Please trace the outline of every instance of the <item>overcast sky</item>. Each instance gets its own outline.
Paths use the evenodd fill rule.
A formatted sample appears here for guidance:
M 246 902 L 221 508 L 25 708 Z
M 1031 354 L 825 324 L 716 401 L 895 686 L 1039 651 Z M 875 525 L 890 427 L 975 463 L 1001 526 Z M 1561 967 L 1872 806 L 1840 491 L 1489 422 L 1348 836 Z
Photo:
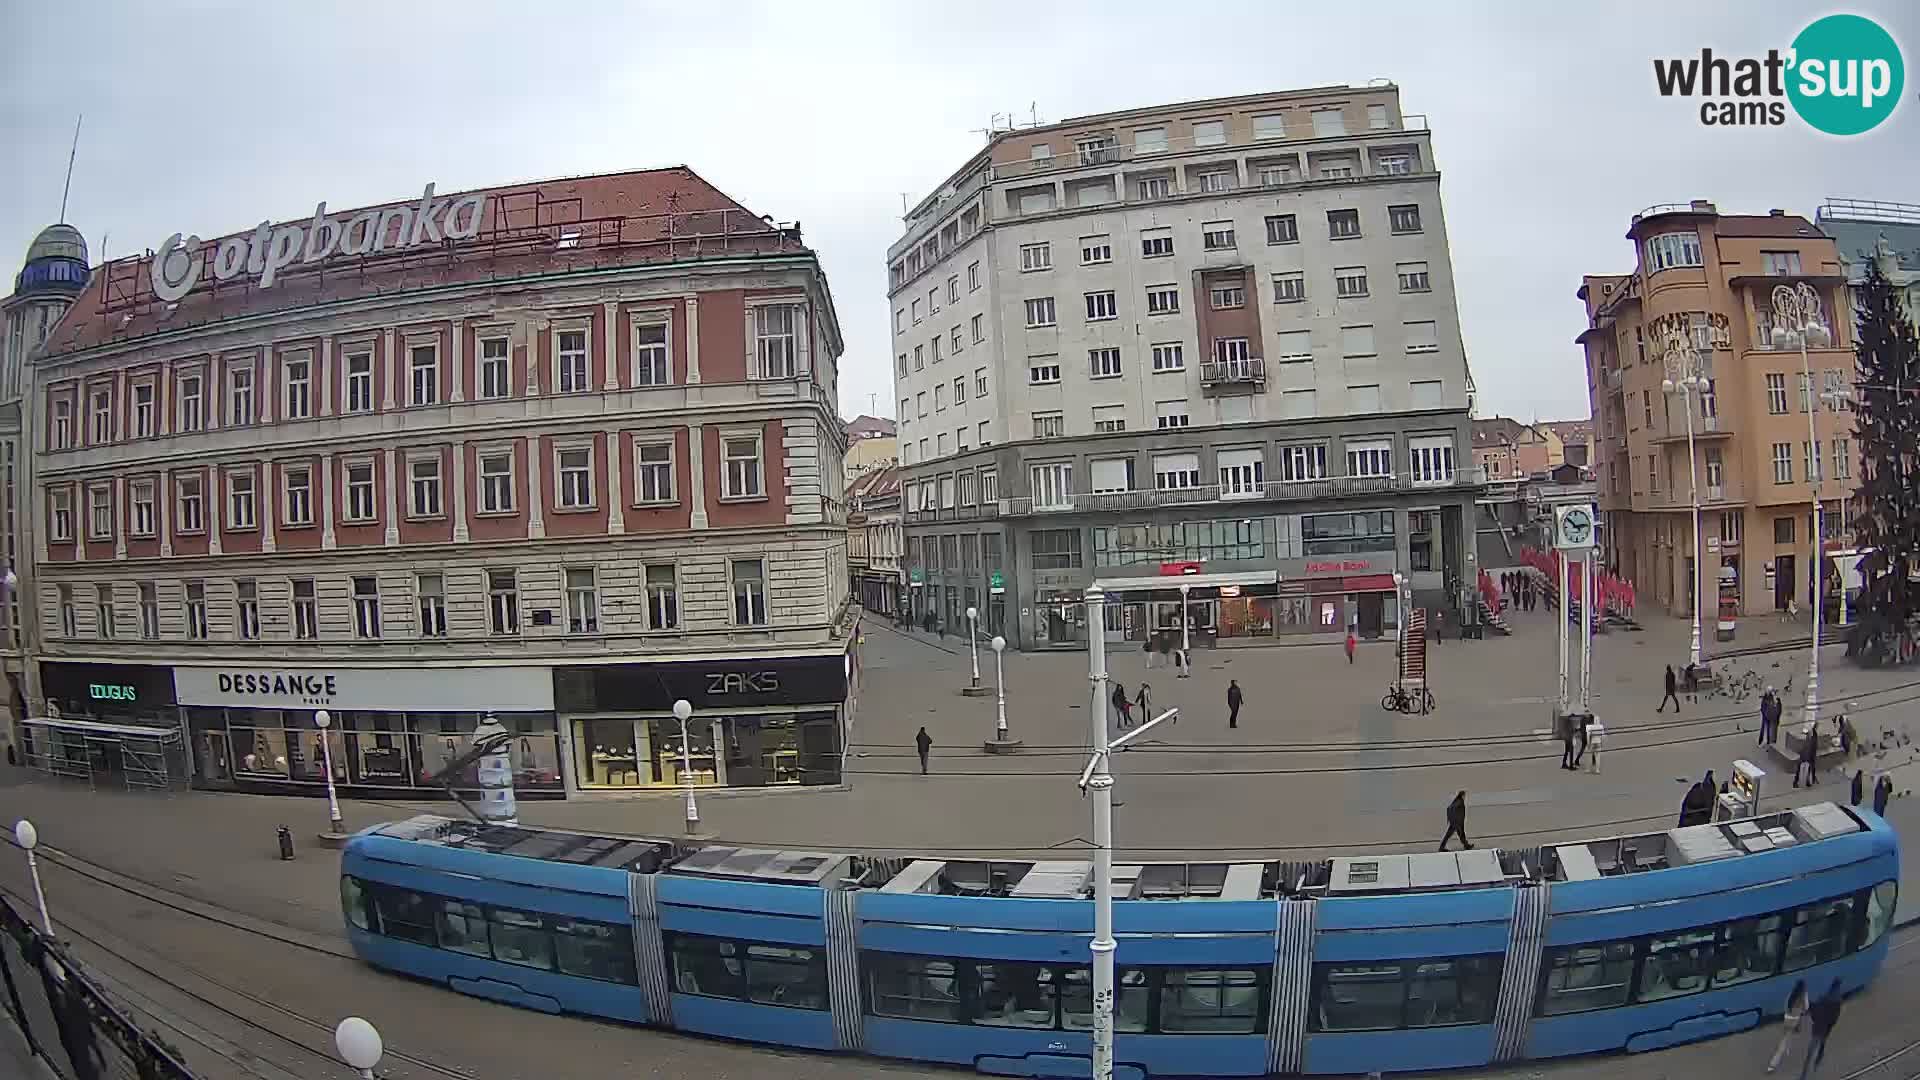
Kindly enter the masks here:
M 978 3 L 923 20 L 914 8 L 885 4 L 491 4 L 307 4 L 152 4 L 9 5 L 0 22 L 0 110 L 9 166 L 0 171 L 0 266 L 10 280 L 34 233 L 56 219 L 75 114 L 86 114 L 67 218 L 85 233 L 95 259 L 156 246 L 175 230 L 212 236 L 280 218 L 416 195 L 429 180 L 445 191 L 563 175 L 687 164 L 755 212 L 798 221 L 825 263 L 845 337 L 842 412 L 892 413 L 885 247 L 899 235 L 902 193 L 916 202 L 980 146 L 992 113 L 1037 111 L 1042 122 L 1126 107 L 1387 77 L 1401 86 L 1404 111 L 1429 116 L 1479 413 L 1545 419 L 1587 415 L 1575 293 L 1582 272 L 1622 272 L 1633 260 L 1623 234 L 1632 212 L 1653 203 L 1712 198 L 1724 212 L 1784 208 L 1810 216 L 1826 196 L 1920 202 L 1920 4 L 1855 3 L 1902 41 L 1907 65 L 1906 100 L 1890 124 L 1855 140 L 1824 139 L 1793 120 L 1784 128 L 1703 129 L 1692 104 L 1657 97 L 1650 62 L 1653 55 L 1758 54 L 1789 43 L 1811 11 L 1805 3 L 1629 4 L 1623 17 L 1591 5 L 1338 4 Z

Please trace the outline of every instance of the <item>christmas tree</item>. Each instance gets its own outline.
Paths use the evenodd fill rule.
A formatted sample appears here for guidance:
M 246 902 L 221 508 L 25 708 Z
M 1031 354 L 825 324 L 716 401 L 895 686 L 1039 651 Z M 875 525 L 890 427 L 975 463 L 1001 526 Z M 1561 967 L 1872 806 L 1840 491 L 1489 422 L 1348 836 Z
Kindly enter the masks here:
M 1900 661 L 1910 655 L 1911 621 L 1920 611 L 1920 583 L 1914 579 L 1920 568 L 1920 342 L 1898 291 L 1872 259 L 1868 278 L 1856 294 L 1856 438 L 1861 449 L 1861 484 L 1855 495 L 1857 545 L 1868 552 L 1859 564 L 1864 583 L 1860 616 L 1848 649 L 1862 665 L 1873 666 Z

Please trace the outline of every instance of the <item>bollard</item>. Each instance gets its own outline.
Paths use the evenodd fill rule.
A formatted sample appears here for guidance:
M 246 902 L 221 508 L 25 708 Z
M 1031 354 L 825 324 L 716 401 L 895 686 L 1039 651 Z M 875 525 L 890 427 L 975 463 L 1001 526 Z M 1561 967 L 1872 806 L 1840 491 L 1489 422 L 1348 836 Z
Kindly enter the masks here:
M 287 861 L 294 859 L 295 855 L 293 836 L 289 828 L 281 824 L 277 829 L 277 835 L 280 860 Z

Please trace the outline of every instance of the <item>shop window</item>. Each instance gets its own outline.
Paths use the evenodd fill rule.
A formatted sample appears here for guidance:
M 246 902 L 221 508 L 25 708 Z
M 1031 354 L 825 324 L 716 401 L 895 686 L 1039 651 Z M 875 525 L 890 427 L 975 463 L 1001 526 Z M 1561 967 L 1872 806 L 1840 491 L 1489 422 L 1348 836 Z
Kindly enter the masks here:
M 1438 511 L 1425 510 L 1408 512 L 1409 532 L 1409 552 L 1410 568 L 1415 572 L 1437 570 L 1437 531 Z
M 641 787 L 638 755 L 636 751 L 633 721 L 626 719 L 574 720 L 574 745 L 580 758 L 580 784 L 587 787 Z

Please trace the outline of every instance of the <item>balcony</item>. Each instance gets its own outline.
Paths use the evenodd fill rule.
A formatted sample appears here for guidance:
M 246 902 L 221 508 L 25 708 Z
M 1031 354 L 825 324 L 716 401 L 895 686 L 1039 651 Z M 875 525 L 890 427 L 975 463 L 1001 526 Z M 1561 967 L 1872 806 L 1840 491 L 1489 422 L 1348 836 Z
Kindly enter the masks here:
M 1317 150 L 1343 139 L 1373 141 L 1385 137 L 1430 133 L 1427 118 L 1424 114 L 1403 114 L 1399 127 L 1358 129 L 1325 136 L 1304 135 L 1275 138 L 1238 138 L 1201 143 L 1191 136 L 1169 138 L 1144 146 L 1114 142 L 1097 146 L 1090 140 L 1072 152 L 1021 161 L 1000 162 L 991 166 L 991 179 L 995 181 L 1031 176 L 1054 171 L 1104 165 L 1156 162 L 1195 152 L 1258 148 L 1263 151 L 1300 152 L 1309 148 Z M 1369 175 L 1402 175 L 1379 168 Z M 1420 172 L 1430 171 L 1430 167 L 1422 161 Z
M 1696 442 L 1714 441 L 1731 437 L 1733 426 L 1728 417 L 1716 416 L 1696 417 L 1692 436 Z M 1678 426 L 1671 430 L 1651 437 L 1649 441 L 1652 445 L 1686 444 L 1688 436 L 1684 426 Z
M 1263 357 L 1250 357 L 1243 359 L 1215 360 L 1202 361 L 1200 368 L 1202 389 L 1258 389 L 1266 384 L 1266 376 Z
M 1122 512 L 1181 506 L 1218 506 L 1222 504 L 1324 500 L 1479 486 L 1486 483 L 1481 468 L 1470 467 L 1457 470 L 1451 479 L 1436 482 L 1418 481 L 1407 475 L 1376 477 L 1330 477 L 1299 481 L 1272 481 L 1251 485 L 1208 485 L 1166 490 L 1138 490 L 1075 494 L 1063 502 L 1037 504 L 1028 496 L 1000 500 L 998 515 L 1016 517 L 1064 513 Z
M 941 522 L 955 522 L 985 520 L 1001 516 L 1003 502 L 986 501 L 975 504 L 944 507 L 927 507 L 915 510 L 908 510 L 905 514 L 906 522 L 914 524 L 925 524 Z

